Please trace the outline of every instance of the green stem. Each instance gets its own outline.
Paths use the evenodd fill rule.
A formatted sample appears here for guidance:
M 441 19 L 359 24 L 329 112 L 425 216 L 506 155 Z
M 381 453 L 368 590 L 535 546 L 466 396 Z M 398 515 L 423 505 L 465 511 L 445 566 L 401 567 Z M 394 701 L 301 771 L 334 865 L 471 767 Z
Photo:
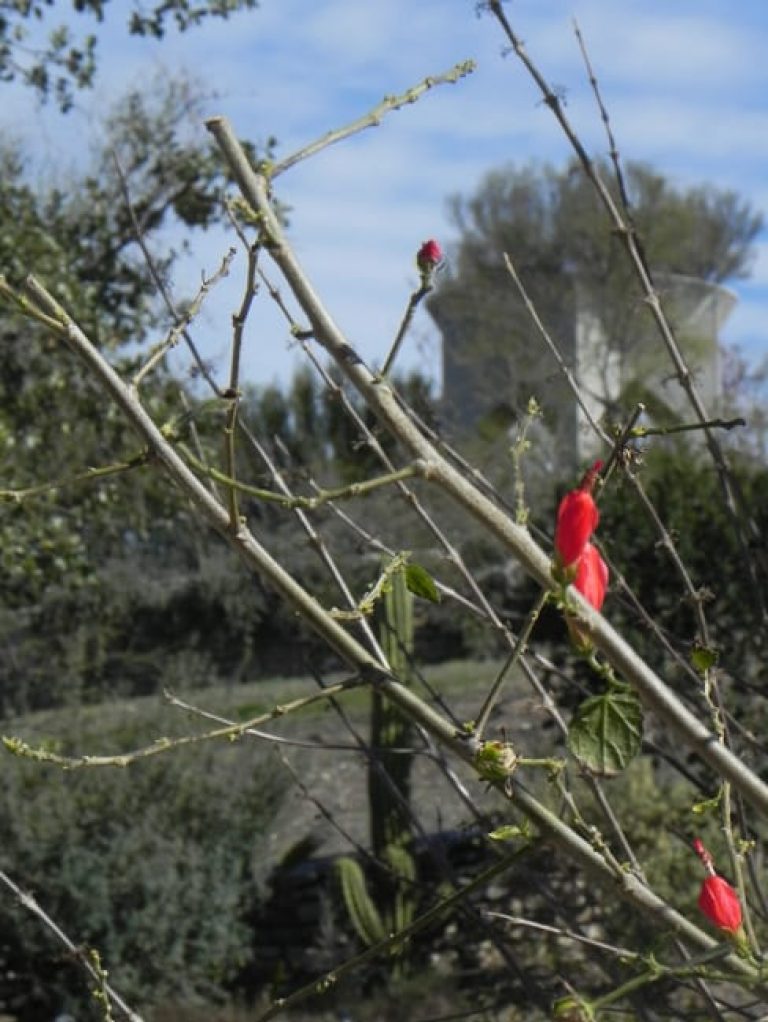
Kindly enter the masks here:
M 243 330 L 248 317 L 255 293 L 255 282 L 259 249 L 251 246 L 248 250 L 248 262 L 244 294 L 240 308 L 233 318 L 233 334 L 229 384 L 227 392 L 228 406 L 224 434 L 225 460 L 228 475 L 234 482 L 236 474 L 236 444 L 235 440 L 238 416 L 241 397 L 239 383 Z M 231 529 L 236 532 L 239 522 L 239 512 L 237 496 L 238 490 L 236 486 L 229 486 L 227 493 Z
M 730 946 L 722 944 L 680 966 L 666 966 L 654 961 L 647 971 L 627 981 L 617 988 L 591 1002 L 590 1006 L 596 1012 L 621 1000 L 636 990 L 669 977 L 680 979 L 708 976 L 708 978 L 731 979 L 733 977 L 709 976 L 705 967 L 708 963 L 727 956 L 730 952 Z
M 221 739 L 236 740 L 263 723 L 282 717 L 321 700 L 325 700 L 363 684 L 360 679 L 355 678 L 326 687 L 320 692 L 282 704 L 276 705 L 273 709 L 245 722 L 233 724 L 197 734 L 174 738 L 160 737 L 150 745 L 121 754 L 107 755 L 85 755 L 76 757 L 64 756 L 43 748 L 34 748 L 20 738 L 3 736 L 1 740 L 8 752 L 21 757 L 58 766 L 67 770 L 94 767 L 115 767 L 124 768 L 139 760 L 153 757 L 183 746 Z
M 15 503 L 20 503 L 27 499 L 51 492 L 84 482 L 90 482 L 126 472 L 130 470 L 148 464 L 148 452 L 145 450 L 124 461 L 105 466 L 88 468 L 82 472 L 70 477 L 39 484 L 27 488 L 11 489 L 0 489 L 0 502 Z
M 186 445 L 177 444 L 177 448 L 191 467 L 201 474 L 229 488 L 254 497 L 266 502 L 276 503 L 290 510 L 298 509 L 313 510 L 322 505 L 334 500 L 349 499 L 365 496 L 378 489 L 421 474 L 422 466 L 418 461 L 396 471 L 342 487 L 321 490 L 312 497 L 290 496 L 250 485 L 200 461 Z

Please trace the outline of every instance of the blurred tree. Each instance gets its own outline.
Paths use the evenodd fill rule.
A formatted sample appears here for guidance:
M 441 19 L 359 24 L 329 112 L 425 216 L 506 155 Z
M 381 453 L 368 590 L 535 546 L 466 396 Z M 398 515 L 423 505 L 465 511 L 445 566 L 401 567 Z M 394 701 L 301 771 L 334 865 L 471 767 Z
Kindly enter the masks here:
M 167 999 L 213 1003 L 224 1000 L 245 963 L 253 960 L 253 935 L 246 920 L 258 899 L 258 884 L 264 880 L 265 842 L 281 799 L 278 778 L 272 762 L 255 754 L 250 745 L 179 750 L 178 755 L 134 765 L 130 770 L 65 774 L 18 759 L 6 759 L 0 805 L 8 822 L 0 855 L 0 866 L 14 875 L 25 890 L 34 890 L 43 906 L 61 926 L 88 945 L 98 947 L 113 982 L 129 1002 L 153 1006 Z M 59 950 L 44 927 L 7 896 L 0 905 L 0 1011 L 23 1022 L 58 1017 L 65 1008 L 78 1018 L 95 1018 L 92 991 L 86 988 L 79 963 Z M 86 725 L 80 713 L 62 714 L 57 747 L 75 750 L 103 743 L 128 750 L 152 739 L 162 709 L 153 701 L 99 708 Z M 184 732 L 172 718 L 166 723 L 175 734 Z
M 262 437 L 279 436 L 284 455 L 288 455 L 293 467 L 312 467 L 325 485 L 361 480 L 366 473 L 383 471 L 381 463 L 373 452 L 360 454 L 367 446 L 365 436 L 345 409 L 345 404 L 353 408 L 367 427 L 373 431 L 384 449 L 393 454 L 395 444 L 387 434 L 379 433 L 375 419 L 362 403 L 350 385 L 343 382 L 335 372 L 331 372 L 332 386 L 326 386 L 319 375 L 308 367 L 298 368 L 286 389 L 273 384 L 248 390 L 243 406 L 243 416 L 252 431 Z M 436 419 L 435 400 L 431 381 L 416 370 L 395 378 L 394 387 L 421 418 L 434 426 Z
M 744 671 L 749 663 L 749 676 L 763 684 L 766 632 L 755 623 L 755 613 L 768 594 L 753 594 L 739 552 L 739 547 L 720 497 L 718 481 L 704 458 L 687 449 L 650 449 L 638 471 L 655 509 L 670 531 L 678 553 L 698 589 L 705 595 L 704 604 L 713 643 L 723 652 L 725 670 Z M 694 609 L 673 569 L 668 552 L 658 540 L 651 522 L 620 475 L 615 486 L 606 487 L 600 511 L 611 535 L 608 553 L 658 625 L 687 660 L 697 631 Z M 760 535 L 768 524 L 765 511 L 768 494 L 768 470 L 751 458 L 732 453 L 732 470 Z M 633 609 L 616 600 L 610 615 L 627 632 L 637 627 Z M 650 637 L 641 626 L 632 641 L 647 657 L 657 656 Z M 733 678 L 734 699 L 742 678 Z M 760 650 L 760 657 L 753 660 L 754 650 Z
M 184 140 L 185 121 L 195 106 L 195 94 L 188 82 L 169 81 L 149 99 L 131 92 L 113 113 L 103 149 L 96 154 L 91 171 L 81 184 L 56 180 L 40 191 L 28 184 L 21 155 L 6 148 L 0 155 L 0 267 L 11 282 L 20 282 L 30 272 L 47 282 L 92 338 L 130 366 L 138 360 L 138 345 L 153 335 L 158 341 L 167 327 L 167 317 L 138 245 L 113 156 L 117 152 L 141 231 L 147 241 L 173 218 L 191 226 L 207 226 L 218 214 L 218 194 L 223 182 L 211 153 Z M 57 349 L 42 332 L 6 311 L 0 323 L 4 357 L 0 366 L 0 460 L 6 489 L 21 488 L 64 477 L 114 458 L 114 450 L 135 454 L 138 444 L 114 409 L 103 407 L 69 355 Z M 126 512 L 114 517 L 111 504 L 124 484 L 113 480 L 103 486 L 59 490 L 38 504 L 12 507 L 0 527 L 11 528 L 16 538 L 4 535 L 3 551 L 16 565 L 9 575 L 20 583 L 18 600 L 35 594 L 24 587 L 35 577 L 17 557 L 23 549 L 25 561 L 49 544 L 36 531 L 41 527 L 61 538 L 61 572 L 73 566 L 62 550 L 69 544 L 79 551 L 84 541 L 115 544 L 113 520 L 121 519 L 121 529 L 143 529 L 148 519 L 144 500 L 132 483 L 121 490 Z M 172 406 L 177 392 L 160 368 L 147 386 L 151 402 Z M 166 276 L 177 254 L 171 249 L 155 265 Z M 56 416 L 42 417 L 35 413 L 42 407 L 59 410 Z M 149 157 L 149 140 L 162 140 L 155 156 Z M 122 354 L 130 341 L 131 355 Z
M 667 398 L 648 382 L 646 361 L 666 358 L 660 345 L 650 342 L 649 319 L 631 267 L 612 231 L 592 187 L 574 162 L 561 171 L 550 166 L 507 167 L 489 174 L 475 195 L 451 199 L 452 217 L 460 236 L 437 291 L 429 299 L 429 308 L 445 336 L 445 390 L 453 417 L 465 427 L 470 423 L 504 429 L 522 414 L 532 393 L 544 404 L 548 424 L 557 433 L 558 417 L 563 421 L 574 404 L 503 263 L 503 253 L 509 254 L 543 321 L 561 347 L 567 362 L 588 363 L 587 385 L 590 399 L 615 392 L 616 359 L 630 353 L 644 364 L 635 372 L 635 399 L 643 398 L 663 413 Z M 627 189 L 636 226 L 659 287 L 680 276 L 715 285 L 746 276 L 762 217 L 734 193 L 706 186 L 680 189 L 648 166 L 631 162 L 626 168 Z M 604 165 L 600 170 L 605 181 L 612 180 L 611 170 Z M 561 423 L 561 432 L 573 434 L 573 423 Z M 592 354 L 587 349 L 599 333 L 600 343 Z
M 99 24 L 119 14 L 124 20 L 127 34 L 163 38 L 171 21 L 181 33 L 210 17 L 227 18 L 236 11 L 253 9 L 258 6 L 257 0 L 206 0 L 192 5 L 188 0 L 164 0 L 149 6 L 134 0 L 129 4 L 113 4 L 108 0 L 73 0 L 70 17 L 63 16 L 60 3 L 55 14 L 63 19 L 52 25 L 51 16 L 54 0 L 0 0 L 0 81 L 21 80 L 34 89 L 43 102 L 53 96 L 63 113 L 72 108 L 75 90 L 92 86 L 96 70 L 97 35 L 91 33 L 75 39 L 72 14 L 89 15 Z
M 76 476 L 86 470 L 140 454 L 140 444 L 117 410 L 98 396 L 71 355 L 33 325 L 4 307 L 0 316 L 0 464 L 5 501 L 0 511 L 0 566 L 3 572 L 1 638 L 6 668 L 0 672 L 0 705 L 19 707 L 64 699 L 65 692 L 47 681 L 52 656 L 61 663 L 60 682 L 78 666 L 85 678 L 103 658 L 102 622 L 116 616 L 108 611 L 110 582 L 104 566 L 135 556 L 142 547 L 162 548 L 173 571 L 182 563 L 193 571 L 206 546 L 197 529 L 188 529 L 189 508 L 156 483 L 152 467 L 144 466 L 103 479 L 98 485 L 65 485 L 30 499 L 15 499 L 12 492 Z M 156 80 L 150 93 L 130 92 L 108 117 L 105 135 L 82 181 L 64 176 L 34 187 L 22 154 L 7 145 L 0 154 L 0 271 L 16 285 L 32 272 L 46 283 L 121 370 L 132 372 L 146 355 L 144 344 L 164 339 L 170 320 L 136 238 L 132 212 L 146 244 L 165 253 L 154 260 L 156 273 L 168 278 L 178 253 L 164 242 L 173 223 L 204 229 L 221 215 L 220 193 L 226 181 L 210 148 L 195 141 L 187 126 L 200 115 L 200 92 L 188 80 Z M 160 364 L 142 386 L 144 398 L 162 421 L 185 418 L 178 386 Z M 189 392 L 183 401 L 196 415 L 196 396 Z M 212 430 L 222 428 L 216 414 L 204 420 Z M 83 588 L 96 587 L 80 604 L 78 594 Z

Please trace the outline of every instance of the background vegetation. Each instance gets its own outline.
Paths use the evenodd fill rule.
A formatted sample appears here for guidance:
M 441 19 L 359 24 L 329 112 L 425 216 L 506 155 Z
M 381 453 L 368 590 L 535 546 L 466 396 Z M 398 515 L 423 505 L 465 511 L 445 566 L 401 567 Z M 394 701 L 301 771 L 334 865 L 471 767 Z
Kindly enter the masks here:
M 241 721 L 272 707 L 252 684 L 270 676 L 304 675 L 322 686 L 339 677 L 340 660 L 262 580 L 248 574 L 201 525 L 187 496 L 171 487 L 121 415 L 46 328 L 5 305 L 0 320 L 0 456 L 3 484 L 0 524 L 0 704 L 5 730 L 58 757 L 125 752 L 156 740 L 162 691 L 195 695 Z M 382 862 L 360 841 L 348 850 L 361 866 L 362 884 L 344 898 L 332 866 L 318 857 L 311 827 L 280 861 L 266 863 L 265 841 L 281 809 L 288 777 L 260 747 L 243 739 L 224 748 L 203 743 L 110 772 L 59 769 L 17 756 L 4 764 L 0 866 L 82 945 L 98 948 L 120 993 L 159 1020 L 250 1010 L 367 946 L 361 916 L 381 906 Z M 416 599 L 409 683 L 461 727 L 479 706 L 514 634 L 522 629 L 539 590 L 481 525 L 466 520 L 423 480 L 412 480 L 406 501 L 368 496 L 361 505 L 328 501 L 313 511 L 309 536 L 285 508 L 257 493 L 283 484 L 306 498 L 380 474 L 403 450 L 339 372 L 321 363 L 297 374 L 287 387 L 245 388 L 237 409 L 240 425 L 260 442 L 239 445 L 234 468 L 252 489 L 241 494 L 239 511 L 285 569 L 326 608 L 341 606 L 339 576 L 358 600 L 371 589 L 391 554 L 404 549 L 440 583 L 443 600 Z M 601 494 L 601 541 L 613 569 L 608 615 L 615 626 L 703 720 L 710 711 L 691 655 L 704 646 L 727 698 L 730 733 L 746 763 L 764 776 L 765 575 L 745 598 L 745 580 L 762 556 L 768 471 L 757 447 L 728 438 L 728 458 L 750 528 L 738 530 L 700 441 L 651 437 L 626 445 L 623 463 Z M 0 155 L 0 270 L 14 287 L 33 269 L 125 378 L 137 373 L 170 319 L 157 291 L 173 274 L 175 253 L 149 265 L 141 248 L 170 222 L 198 231 L 227 218 L 223 198 L 230 181 L 216 152 L 187 131 L 198 110 L 190 84 L 173 80 L 151 95 L 131 93 L 112 114 L 109 138 L 82 181 L 32 186 L 22 154 L 9 145 Z M 315 1008 L 354 1006 L 354 1019 L 401 1017 L 403 1002 L 494 1018 L 547 1018 L 569 975 L 590 995 L 624 980 L 623 965 L 563 939 L 564 930 L 666 955 L 672 942 L 616 900 L 596 897 L 590 879 L 539 836 L 523 847 L 515 871 L 436 921 L 392 959 L 366 964 Z M 429 301 L 436 318 L 469 312 L 477 320 L 478 358 L 503 321 L 524 359 L 540 364 L 543 404 L 551 368 L 534 347 L 522 307 L 510 308 L 499 253 L 512 249 L 533 298 L 555 328 L 568 316 L 574 292 L 587 290 L 617 338 L 639 291 L 576 164 L 562 168 L 501 168 L 474 195 L 453 200 L 460 240 Z M 724 797 L 718 778 L 653 719 L 638 760 L 611 786 L 611 804 L 657 895 L 693 913 L 698 885 L 685 844 L 701 824 L 723 862 L 729 853 L 716 812 Z M 635 224 L 653 266 L 719 283 L 746 273 L 760 218 L 741 198 L 706 187 L 677 191 L 652 167 L 627 168 Z M 558 496 L 576 484 L 580 468 L 554 476 L 549 452 L 521 438 L 529 393 L 510 394 L 509 415 L 471 439 L 455 433 L 431 381 L 413 374 L 394 378 L 395 391 L 426 432 L 469 451 L 498 507 L 526 523 L 548 550 Z M 415 797 L 400 815 L 408 864 L 387 862 L 410 919 L 498 860 L 500 844 L 486 838 L 507 816 L 481 802 L 475 776 L 461 816 L 442 829 Z M 41 922 L 10 897 L 0 903 L 0 1009 L 24 1021 L 96 1011 L 82 963 L 56 950 Z M 182 383 L 161 363 L 142 386 L 144 407 L 196 466 L 218 465 L 234 396 L 206 389 L 203 363 L 196 383 Z M 564 714 L 599 689 L 599 681 L 569 645 L 560 610 L 547 606 L 534 627 L 532 662 Z M 66 108 L 74 86 L 88 82 L 95 46 L 74 44 L 64 33 L 36 63 L 22 68 L 7 47 L 0 50 L 0 73 L 23 76 Z M 573 771 L 567 798 L 534 773 L 526 784 L 582 834 L 604 822 L 605 807 L 586 772 Z M 648 1009 L 641 993 L 626 996 L 639 1018 L 698 1017 L 701 993 L 696 982 L 658 984 L 658 1008 Z M 538 705 L 521 699 L 510 724 L 540 757 L 566 754 L 564 739 Z M 130 22 L 130 31 L 161 34 L 171 13 L 182 28 L 252 3 L 165 4 Z M 384 737 L 367 746 L 360 692 L 336 706 L 344 742 L 356 744 L 355 771 L 378 769 Z M 262 959 L 262 939 L 289 916 L 314 950 L 309 959 Z M 753 872 L 760 863 L 764 825 L 733 809 Z M 556 928 L 546 936 L 493 922 L 493 911 Z M 448 658 L 466 660 L 460 692 L 450 686 L 441 666 Z M 413 517 L 415 504 L 442 523 L 443 547 L 424 516 Z M 226 479 L 199 472 L 214 494 L 227 495 Z M 187 734 L 189 720 L 162 723 L 163 735 Z M 624 405 L 606 411 L 609 430 L 632 410 Z M 752 899 L 758 931 L 765 928 L 759 885 Z M 727 394 L 735 412 L 750 396 L 738 387 Z M 686 566 L 693 588 L 682 585 L 673 554 Z M 0 21 L 0 38 L 15 39 L 12 19 Z M 300 740 L 313 742 L 319 723 L 312 717 Z M 306 893 L 281 903 L 281 885 Z M 649 503 L 639 503 L 632 480 L 641 480 Z M 35 4 L 14 14 L 21 28 Z M 440 760 L 428 741 L 418 754 Z M 669 530 L 662 538 L 649 506 Z M 492 733 L 506 741 L 499 714 Z

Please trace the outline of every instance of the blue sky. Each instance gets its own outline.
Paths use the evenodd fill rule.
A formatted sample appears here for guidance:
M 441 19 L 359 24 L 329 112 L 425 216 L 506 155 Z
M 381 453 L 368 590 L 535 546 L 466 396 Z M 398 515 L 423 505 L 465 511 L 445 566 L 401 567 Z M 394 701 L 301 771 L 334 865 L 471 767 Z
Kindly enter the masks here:
M 188 72 L 216 96 L 207 112 L 227 114 L 239 134 L 257 140 L 277 136 L 280 156 L 368 111 L 386 94 L 397 93 L 470 57 L 478 62 L 477 72 L 457 85 L 440 87 L 373 128 L 299 165 L 279 179 L 278 196 L 292 207 L 290 233 L 299 257 L 330 310 L 368 362 L 382 361 L 416 279 L 413 256 L 421 241 L 434 236 L 448 247 L 455 234 L 447 214 L 446 196 L 475 190 L 488 170 L 506 162 L 548 161 L 561 165 L 569 156 L 568 146 L 518 61 L 505 54 L 501 31 L 490 15 L 476 16 L 474 0 L 261 0 L 260 9 L 180 35 L 171 32 L 162 43 L 127 38 L 120 23 L 128 0 L 112 0 L 110 18 L 101 32 L 100 71 L 96 90 L 78 97 L 78 108 L 62 121 L 53 109 L 40 111 L 26 92 L 13 88 L 1 118 L 7 129 L 51 166 L 75 159 L 109 102 L 159 69 Z M 623 158 L 648 161 L 679 185 L 707 182 L 738 191 L 759 210 L 768 211 L 768 2 L 760 0 L 570 0 L 516 0 L 506 6 L 508 17 L 550 82 L 566 91 L 568 113 L 593 155 L 607 148 L 571 26 L 577 17 L 603 90 Z M 246 339 L 245 374 L 254 384 L 287 379 L 301 358 L 267 295 L 260 297 Z M 722 334 L 755 361 L 768 354 L 768 232 L 760 240 L 750 281 L 733 285 L 740 299 Z M 194 332 L 202 348 L 225 371 L 229 320 L 240 299 L 244 261 L 239 255 L 231 275 L 208 302 Z M 202 271 L 213 271 L 228 242 L 220 233 L 197 238 L 176 280 L 176 298 L 190 297 Z M 439 344 L 427 315 L 421 313 L 403 350 L 400 364 L 439 374 Z M 88 19 L 75 18 L 73 24 L 85 29 Z

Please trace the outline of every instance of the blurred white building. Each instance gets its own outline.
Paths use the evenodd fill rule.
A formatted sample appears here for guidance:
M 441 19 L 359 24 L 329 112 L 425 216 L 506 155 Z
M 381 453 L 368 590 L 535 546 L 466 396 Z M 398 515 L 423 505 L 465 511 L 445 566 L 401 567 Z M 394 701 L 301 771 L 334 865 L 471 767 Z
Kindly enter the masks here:
M 475 308 L 471 301 L 432 304 L 431 311 L 442 334 L 443 408 L 447 425 L 457 437 L 468 438 L 489 428 L 510 426 L 523 415 L 530 395 L 543 407 L 544 422 L 553 440 L 555 468 L 567 473 L 593 456 L 599 445 L 584 411 L 579 405 L 533 323 L 521 326 L 519 312 L 508 320 L 510 330 L 505 330 L 504 303 L 509 301 L 508 291 L 498 306 Z M 661 423 L 692 421 L 692 413 L 650 311 L 641 298 L 612 321 L 620 336 L 611 336 L 602 315 L 585 300 L 575 300 L 576 308 L 563 314 L 560 328 L 551 333 L 575 378 L 590 414 L 598 421 L 620 424 L 640 400 L 646 405 L 649 420 Z M 737 299 L 728 289 L 693 277 L 656 274 L 655 283 L 663 306 L 708 413 L 718 414 L 721 395 L 720 332 Z M 489 331 L 489 314 L 494 325 Z

